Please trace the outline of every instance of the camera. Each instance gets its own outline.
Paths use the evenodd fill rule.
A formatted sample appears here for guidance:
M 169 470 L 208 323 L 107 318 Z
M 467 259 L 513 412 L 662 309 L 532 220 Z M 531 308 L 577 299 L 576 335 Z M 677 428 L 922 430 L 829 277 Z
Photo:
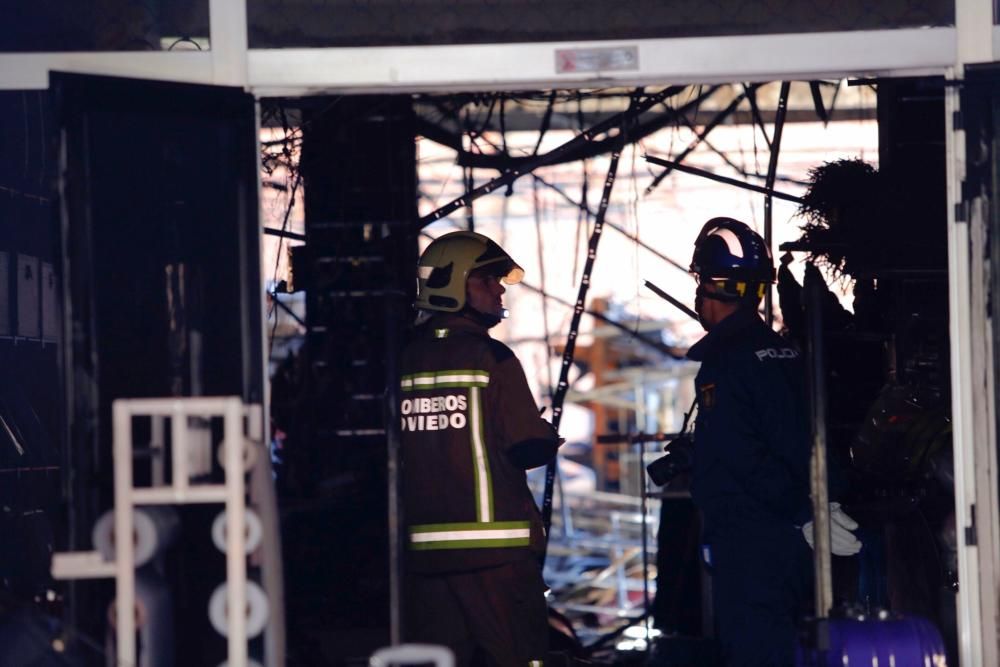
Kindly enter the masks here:
M 692 471 L 694 446 L 691 435 L 684 433 L 665 445 L 665 454 L 646 466 L 647 473 L 652 481 L 659 486 L 664 486 L 670 482 L 678 475 Z

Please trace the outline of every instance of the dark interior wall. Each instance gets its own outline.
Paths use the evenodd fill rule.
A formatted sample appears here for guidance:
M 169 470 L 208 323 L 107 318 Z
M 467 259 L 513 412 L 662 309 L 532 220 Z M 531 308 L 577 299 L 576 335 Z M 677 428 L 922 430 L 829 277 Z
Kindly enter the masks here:
M 887 201 L 877 240 L 883 260 L 875 275 L 889 335 L 887 351 L 893 371 L 851 449 L 856 466 L 867 473 L 866 481 L 884 497 L 872 505 L 882 509 L 882 532 L 869 541 L 884 550 L 886 606 L 897 612 L 929 618 L 944 636 L 949 662 L 957 660 L 956 591 L 959 586 L 953 533 L 954 507 L 950 415 L 950 368 L 947 233 L 947 192 L 944 81 L 939 78 L 881 80 L 878 85 L 878 114 L 880 138 L 880 174 Z M 908 510 L 893 500 L 908 497 Z
M 168 48 L 180 37 L 208 37 L 208 0 L 92 0 L 84 3 L 71 0 L 38 0 L 30 3 L 16 1 L 0 3 L 4 10 L 5 21 L 0 31 L 0 52 L 112 51 L 131 50 L 161 50 L 161 37 L 173 38 L 162 47 Z
M 53 123 L 49 95 L 43 91 L 0 92 L 0 365 L 3 369 L 0 390 L 0 524 L 0 588 L 29 598 L 48 584 L 48 550 L 52 543 L 63 469 L 60 417 L 61 394 L 58 370 L 60 328 L 57 283 L 54 273 L 56 242 L 54 236 L 54 153 L 50 139 Z
M 64 371 L 72 483 L 68 487 L 70 549 L 92 549 L 90 536 L 95 520 L 113 505 L 111 402 L 119 398 L 190 396 L 240 396 L 246 404 L 261 404 L 264 392 L 257 182 L 258 157 L 254 100 L 239 89 L 72 75 L 53 75 L 59 133 L 66 161 L 60 234 L 68 338 Z M 225 656 L 225 640 L 206 622 L 208 597 L 224 577 L 225 559 L 209 538 L 218 505 L 180 505 L 181 532 L 156 580 L 173 596 L 174 626 L 185 640 L 176 642 L 177 665 L 216 665 Z M 102 637 L 112 584 L 100 580 L 75 583 L 73 624 L 92 636 Z M 197 481 L 222 480 L 222 470 L 217 466 Z M 135 480 L 140 485 L 148 465 L 136 465 Z M 141 447 L 142 431 L 137 427 L 134 436 Z
M 947 242 L 947 214 L 944 83 L 940 78 L 884 80 L 878 85 L 879 154 L 882 183 L 887 195 L 886 215 L 879 226 L 885 230 L 877 236 L 883 281 L 898 289 L 893 312 L 887 314 L 896 324 L 896 370 L 902 380 L 929 384 L 942 396 L 946 395 L 950 381 L 948 369 Z
M 465 0 L 459 3 L 452 0 L 383 0 L 379 2 L 359 2 L 355 0 L 301 0 L 292 4 L 283 0 L 249 0 L 248 9 L 250 47 L 256 48 L 440 44 L 656 38 L 882 29 L 954 24 L 954 4 L 941 0 L 894 0 L 875 3 L 858 0 L 844 0 L 835 3 L 763 0 L 685 0 L 666 3 L 652 0 L 611 3 L 604 0 Z
M 486 0 L 423 0 L 382 0 L 373 3 L 354 0 L 249 0 L 247 9 L 250 46 L 256 48 L 401 45 L 626 39 L 883 29 L 950 25 L 954 24 L 954 3 L 943 0 L 893 0 L 876 3 L 854 0 L 832 3 L 768 0 L 687 0 L 669 3 L 647 0 L 613 4 L 602 0 L 508 0 L 501 2 Z M 0 51 L 77 51 L 156 50 L 172 46 L 179 37 L 209 37 L 208 0 L 37 0 L 33 2 L 6 2 L 4 27 L 0 28 Z
M 417 193 L 414 114 L 409 96 L 361 96 L 312 100 L 302 114 L 303 146 L 301 166 L 305 196 L 306 246 L 293 257 L 295 289 L 306 289 L 308 335 L 297 363 L 302 385 L 296 388 L 274 384 L 272 403 L 277 427 L 286 431 L 286 465 L 278 483 L 282 499 L 291 664 L 310 664 L 309 655 L 317 654 L 334 664 L 348 656 L 363 657 L 388 641 L 389 601 L 386 398 L 395 382 L 394 356 L 400 321 L 409 313 L 415 281 Z

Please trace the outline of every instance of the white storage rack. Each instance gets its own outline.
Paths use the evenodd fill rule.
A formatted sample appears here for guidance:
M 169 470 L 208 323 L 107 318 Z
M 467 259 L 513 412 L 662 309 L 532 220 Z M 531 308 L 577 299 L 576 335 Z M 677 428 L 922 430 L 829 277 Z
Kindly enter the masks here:
M 261 406 L 246 406 L 239 397 L 199 397 L 185 398 L 118 399 L 112 403 L 115 535 L 133 535 L 135 507 L 146 505 L 173 505 L 197 503 L 220 503 L 225 504 L 227 609 L 245 610 L 247 606 L 247 555 L 245 547 L 246 484 L 245 475 L 253 465 L 256 452 L 254 441 L 259 442 L 264 432 Z M 136 665 L 135 557 L 133 540 L 115 539 L 115 561 L 106 562 L 98 552 L 57 553 L 53 555 L 52 575 L 61 579 L 114 577 L 116 581 L 117 663 L 123 665 Z M 134 417 L 152 419 L 151 456 L 151 486 L 137 488 L 133 483 L 133 462 L 135 455 L 132 429 Z M 209 420 L 222 417 L 223 440 L 220 446 L 220 461 L 225 472 L 224 484 L 192 482 L 192 478 L 211 472 L 212 442 L 201 422 L 193 429 L 190 419 Z M 228 666 L 245 667 L 248 663 L 246 614 L 227 614 Z M 171 437 L 171 481 L 167 484 L 164 467 L 165 451 L 164 431 L 168 419 Z

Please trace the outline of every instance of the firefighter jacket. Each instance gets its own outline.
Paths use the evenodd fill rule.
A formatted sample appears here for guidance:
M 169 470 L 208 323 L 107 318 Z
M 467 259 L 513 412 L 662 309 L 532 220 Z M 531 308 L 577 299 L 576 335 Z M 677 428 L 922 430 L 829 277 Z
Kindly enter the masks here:
M 535 556 L 545 547 L 540 515 L 527 485 L 525 470 L 547 463 L 555 454 L 560 441 L 551 425 L 541 418 L 520 363 L 508 346 L 489 337 L 487 329 L 466 316 L 437 314 L 402 352 L 400 397 L 402 476 L 408 569 L 420 572 L 454 572 L 492 566 Z
M 811 438 L 802 359 L 798 350 L 767 326 L 752 309 L 740 309 L 713 327 L 688 353 L 688 357 L 702 363 L 696 378 L 698 413 L 696 418 L 692 496 L 703 513 L 706 542 L 721 533 L 751 526 L 757 532 L 771 526 L 779 531 L 806 522 L 811 514 L 810 491 Z

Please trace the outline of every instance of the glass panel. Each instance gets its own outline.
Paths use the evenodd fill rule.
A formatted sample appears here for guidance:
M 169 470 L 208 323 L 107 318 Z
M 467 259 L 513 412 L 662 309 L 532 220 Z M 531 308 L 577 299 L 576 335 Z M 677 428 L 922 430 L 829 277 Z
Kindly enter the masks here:
M 37 0 L 32 2 L 20 2 L 13 18 L 9 17 L 0 33 L 0 52 L 118 51 L 208 49 L 209 23 L 208 0 L 95 0 L 84 2 L 77 0 Z
M 953 0 L 845 0 L 819 3 L 808 0 L 682 0 L 668 3 L 661 0 L 636 0 L 626 3 L 612 3 L 602 0 L 377 0 L 248 0 L 249 44 L 254 48 L 447 44 L 649 38 L 863 30 L 952 25 L 955 21 Z

